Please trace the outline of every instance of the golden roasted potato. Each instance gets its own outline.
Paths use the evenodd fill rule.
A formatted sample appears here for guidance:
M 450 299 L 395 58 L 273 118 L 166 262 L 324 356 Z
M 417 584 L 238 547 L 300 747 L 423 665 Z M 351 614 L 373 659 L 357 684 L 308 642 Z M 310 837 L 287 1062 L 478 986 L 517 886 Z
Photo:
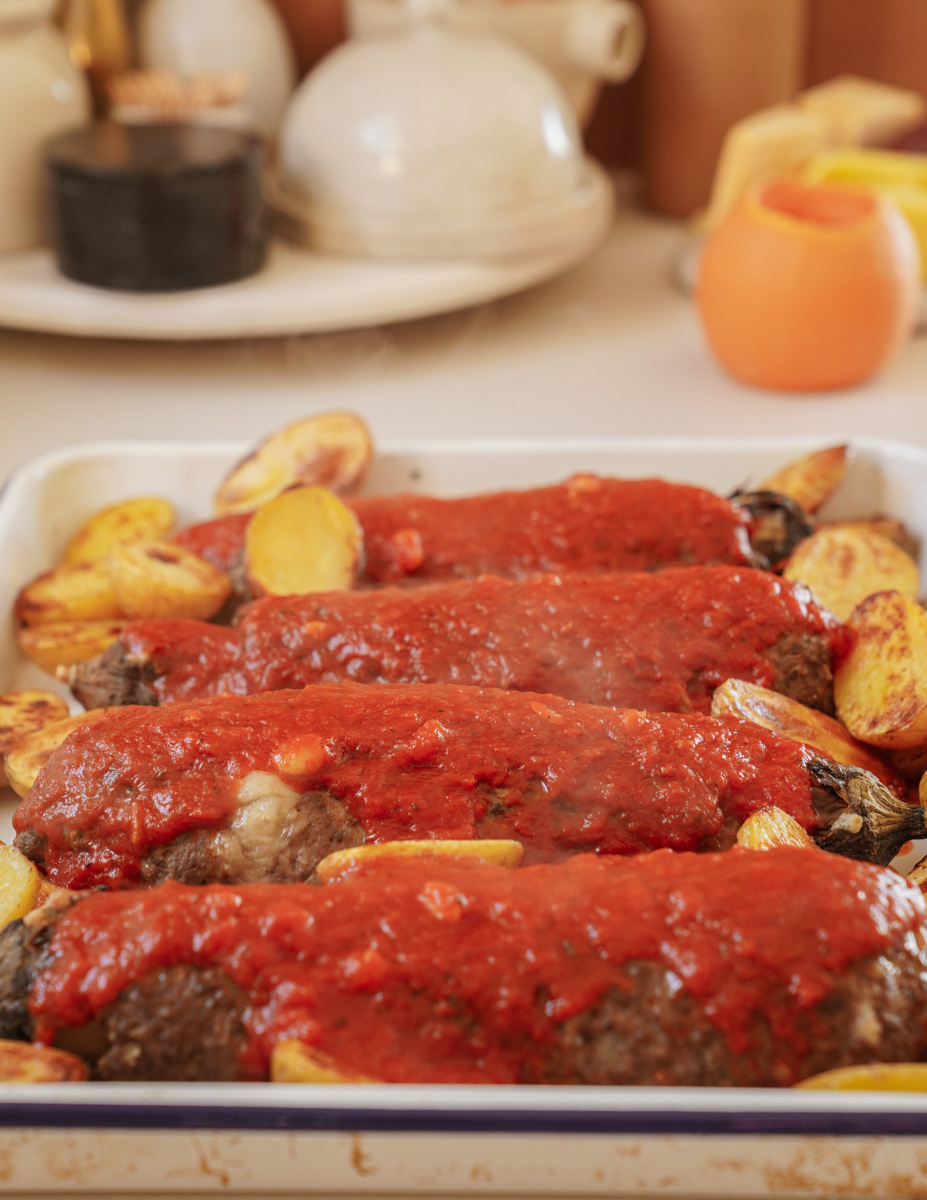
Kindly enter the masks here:
M 271 1053 L 270 1076 L 271 1082 L 320 1084 L 337 1083 L 370 1083 L 376 1081 L 364 1076 L 348 1072 L 338 1067 L 329 1056 L 296 1040 L 286 1040 L 276 1044 Z
M 854 636 L 852 647 L 835 670 L 834 692 L 837 715 L 852 736 L 865 743 L 889 750 L 914 750 L 927 746 L 927 613 L 915 602 L 896 591 L 885 591 L 869 596 L 852 613 L 847 623 Z
M 69 709 L 66 701 L 54 693 L 42 690 L 24 690 L 0 695 L 0 758 L 5 755 L 22 739 L 52 722 L 67 717 Z M 5 771 L 0 766 L 0 787 L 8 786 Z
M 909 788 L 888 763 L 871 749 L 853 738 L 840 722 L 795 700 L 748 681 L 729 679 L 716 690 L 712 699 L 711 716 L 735 716 L 749 721 L 789 739 L 813 747 L 826 757 L 844 765 L 858 767 L 871 772 L 901 798 L 907 798 Z
M 849 464 L 850 451 L 848 445 L 838 445 L 807 455 L 787 465 L 765 479 L 753 490 L 778 492 L 794 500 L 808 513 L 815 513 L 843 481 Z
M 822 1073 L 799 1082 L 795 1087 L 812 1090 L 853 1090 L 907 1092 L 927 1092 L 927 1063 L 887 1063 L 848 1066 Z
M 126 623 L 120 619 L 116 620 L 58 622 L 19 629 L 17 637 L 19 647 L 25 655 L 50 674 L 55 674 L 59 667 L 68 666 L 101 655 L 119 636 Z
M 110 579 L 110 574 L 103 563 L 86 563 L 74 565 L 63 564 L 30 582 L 20 592 L 14 605 L 14 614 L 19 624 L 31 627 L 43 624 L 88 620 L 111 620 L 124 615 Z
M 176 519 L 174 507 L 167 500 L 157 497 L 139 497 L 113 505 L 93 515 L 70 540 L 65 550 L 63 561 L 69 564 L 77 564 L 95 562 L 106 558 L 114 546 L 120 543 L 165 538 L 173 529 Z
M 79 1082 L 89 1078 L 88 1064 L 76 1056 L 65 1051 L 42 1045 L 10 1040 L 0 1040 L 0 1083 L 46 1083 Z
M 68 736 L 73 730 L 82 725 L 94 723 L 102 718 L 108 710 L 104 708 L 98 708 L 49 723 L 19 741 L 5 756 L 5 770 L 10 785 L 20 797 L 24 797 L 30 790 L 37 776 L 53 752 Z
M 906 878 L 923 892 L 927 894 L 927 859 L 921 859 L 908 873 Z M 920 802 L 924 804 L 923 797 Z
M 207 620 L 222 608 L 232 591 L 232 581 L 219 569 L 182 547 L 170 542 L 146 541 L 116 544 L 104 562 L 123 614 L 133 618 L 157 618 L 178 617 Z
M 339 495 L 355 490 L 366 473 L 374 451 L 368 427 L 359 418 L 348 412 L 335 412 L 312 417 L 291 425 L 267 438 L 256 450 L 233 468 L 220 487 L 215 499 L 215 510 L 218 515 L 255 510 L 290 488 L 302 485 L 317 485 Z
M 920 586 L 919 572 L 916 562 L 892 541 L 870 530 L 833 527 L 816 532 L 799 543 L 782 571 L 785 578 L 803 583 L 811 590 L 818 601 L 844 622 L 856 606 L 875 592 L 896 591 L 912 599 L 918 597 Z
M 260 508 L 249 523 L 246 531 L 244 560 L 248 581 L 255 594 L 285 595 L 350 589 L 362 569 L 364 554 L 363 533 L 355 516 L 335 495 L 320 487 L 301 487 L 284 493 Z
M 826 522 L 821 522 L 818 526 L 819 530 L 835 528 L 853 531 L 862 530 L 876 533 L 892 542 L 916 561 L 920 553 L 920 543 L 917 537 L 907 529 L 901 521 L 885 517 L 872 517 L 874 518 Z
M 433 857 L 477 859 L 487 864 L 512 869 L 520 865 L 525 850 L 521 843 L 508 839 L 458 840 L 423 839 L 366 844 L 335 851 L 324 857 L 316 866 L 316 874 L 322 882 L 328 882 L 366 862 L 399 857 Z
M 803 848 L 814 848 L 814 842 L 793 817 L 775 806 L 766 806 L 751 814 L 741 826 L 736 835 L 736 843 L 743 847 L 756 850 L 766 850 L 783 846 L 793 846 Z
M 10 922 L 21 918 L 34 909 L 40 901 L 42 877 L 33 863 L 14 847 L 0 843 L 0 929 Z
M 904 779 L 910 782 L 916 782 L 920 780 L 927 768 L 927 745 L 904 750 L 884 750 L 887 759 L 895 771 Z

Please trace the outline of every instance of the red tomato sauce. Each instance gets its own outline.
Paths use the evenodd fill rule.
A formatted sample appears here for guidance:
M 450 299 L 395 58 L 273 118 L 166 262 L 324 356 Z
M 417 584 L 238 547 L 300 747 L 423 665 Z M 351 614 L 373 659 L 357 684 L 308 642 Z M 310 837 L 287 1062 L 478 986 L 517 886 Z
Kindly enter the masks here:
M 366 555 L 365 582 L 379 584 L 411 579 L 471 578 L 486 573 L 520 578 L 540 572 L 588 573 L 619 570 L 645 570 L 664 565 L 697 563 L 745 565 L 750 559 L 747 514 L 728 501 L 704 489 L 657 480 L 616 480 L 585 474 L 557 486 L 449 499 L 407 494 L 345 499 L 363 527 Z M 236 514 L 183 530 L 175 540 L 228 572 L 241 558 L 249 514 Z
M 786 636 L 823 637 L 836 653 L 845 638 L 838 620 L 816 606 L 807 588 L 754 569 L 723 567 L 667 568 L 658 572 L 577 576 L 542 575 L 519 581 L 490 576 L 405 589 L 400 588 L 265 598 L 246 608 L 237 630 L 212 633 L 213 627 L 184 621 L 147 620 L 130 624 L 120 637 L 129 654 L 153 668 L 155 690 L 161 702 L 232 693 L 245 694 L 347 679 L 368 683 L 457 683 L 554 694 L 583 702 L 653 711 L 709 711 L 714 689 L 730 677 L 775 688 L 778 668 L 770 652 Z M 196 647 L 196 630 L 203 630 L 204 645 Z
M 305 885 L 189 888 L 171 883 L 147 892 L 93 894 L 74 905 L 57 924 L 30 1000 L 38 1040 L 49 1043 L 61 1026 L 81 1026 L 147 973 L 182 963 L 219 968 L 247 994 L 245 1072 L 262 1078 L 274 1043 L 294 1037 L 328 1054 L 343 1069 L 386 1081 L 510 1083 L 540 1081 L 560 1023 L 595 1006 L 609 990 L 633 987 L 627 964 L 650 961 L 669 971 L 737 1055 L 748 1055 L 759 1015 L 784 1056 L 780 1082 L 792 1082 L 809 1047 L 807 1014 L 825 998 L 850 964 L 911 939 L 922 952 L 924 903 L 918 891 L 893 872 L 812 850 L 785 849 L 693 856 L 659 852 L 628 861 L 585 857 L 513 871 L 430 859 L 381 861 L 320 887 Z
M 236 811 L 238 784 L 252 771 L 271 772 L 300 793 L 322 791 L 339 799 L 373 842 L 412 838 L 516 838 L 525 844 L 527 861 L 556 859 L 585 850 L 624 855 L 666 846 L 679 850 L 712 849 L 727 842 L 750 811 L 774 803 L 809 829 L 814 827 L 807 748 L 739 720 L 617 710 L 577 704 L 551 696 L 448 686 L 359 685 L 348 683 L 242 697 L 225 696 L 186 704 L 114 709 L 98 722 L 77 728 L 55 752 L 13 817 L 16 831 L 31 829 L 48 838 L 43 861 L 53 882 L 74 887 L 131 884 L 146 853 L 193 829 L 219 827 Z

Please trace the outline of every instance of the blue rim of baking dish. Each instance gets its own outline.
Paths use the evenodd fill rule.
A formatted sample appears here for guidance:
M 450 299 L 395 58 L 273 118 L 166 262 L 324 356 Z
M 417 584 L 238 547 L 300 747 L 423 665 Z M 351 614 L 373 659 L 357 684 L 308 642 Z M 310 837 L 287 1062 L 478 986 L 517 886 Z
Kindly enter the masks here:
M 29 1093 L 43 1085 L 15 1085 L 1 1089 L 0 1128 L 46 1128 L 144 1130 L 197 1130 L 412 1133 L 419 1134 L 537 1134 L 743 1136 L 771 1135 L 899 1137 L 927 1135 L 927 1095 L 889 1093 L 775 1092 L 771 1103 L 752 1090 L 681 1089 L 689 1102 L 676 1104 L 669 1093 L 663 1108 L 648 1088 L 647 1102 L 636 1108 L 626 1091 L 612 1105 L 604 1095 L 591 1104 L 524 1106 L 486 1103 L 440 1103 L 440 1087 L 433 1090 L 436 1102 L 430 1106 L 419 1093 L 413 1104 L 369 1104 L 356 1094 L 352 1103 L 299 1103 L 295 1097 L 306 1090 L 298 1085 L 269 1085 L 276 1094 L 284 1088 L 291 1094 L 271 1103 L 248 1103 L 248 1092 L 264 1085 L 225 1085 L 221 1102 L 197 1093 L 199 1085 L 171 1085 L 163 1089 L 177 1095 L 178 1086 L 194 1093 L 180 1102 L 148 1102 L 120 1094 L 120 1085 L 65 1085 L 85 1092 L 77 1103 L 61 1098 L 60 1087 L 54 1099 L 30 1099 Z M 89 1101 L 83 1086 L 100 1091 Z M 704 1095 L 704 1108 L 697 1105 L 697 1096 Z M 724 1103 L 716 1103 L 720 1091 L 725 1093 Z

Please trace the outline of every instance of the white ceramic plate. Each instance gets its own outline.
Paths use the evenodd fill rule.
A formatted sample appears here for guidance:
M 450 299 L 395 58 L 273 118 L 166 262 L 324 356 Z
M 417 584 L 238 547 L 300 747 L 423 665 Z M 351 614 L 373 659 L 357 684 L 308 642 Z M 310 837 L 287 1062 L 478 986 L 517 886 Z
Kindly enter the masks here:
M 604 193 L 556 250 L 538 255 L 493 260 L 419 261 L 356 259 L 316 254 L 280 241 L 272 242 L 266 267 L 252 278 L 221 286 L 184 292 L 149 294 L 108 291 L 69 281 L 58 272 L 50 250 L 0 256 L 0 326 L 78 336 L 163 340 L 220 339 L 325 332 L 397 322 L 459 309 L 511 294 L 552 278 L 583 260 L 606 233 L 612 210 L 610 191 Z
M 927 1194 L 927 1095 L 712 1089 L 345 1086 L 88 1084 L 0 1087 L 0 1193 L 188 1194 L 444 1196 L 669 1197 L 912 1197 Z M 55 452 L 29 463 L 13 476 L 0 500 L 0 609 L 8 613 L 18 585 L 54 562 L 77 524 L 96 508 L 133 494 L 158 492 L 176 501 L 183 522 L 206 516 L 220 474 L 247 449 L 239 444 L 103 443 Z M 728 491 L 821 444 L 807 439 L 746 440 L 623 440 L 435 443 L 381 448 L 367 490 L 415 489 L 448 495 L 553 482 L 581 469 L 630 476 L 660 475 Z M 903 518 L 920 538 L 927 537 L 927 450 L 861 439 L 847 480 L 825 516 L 889 513 Z M 47 676 L 21 662 L 9 623 L 0 628 L 0 689 L 47 683 Z

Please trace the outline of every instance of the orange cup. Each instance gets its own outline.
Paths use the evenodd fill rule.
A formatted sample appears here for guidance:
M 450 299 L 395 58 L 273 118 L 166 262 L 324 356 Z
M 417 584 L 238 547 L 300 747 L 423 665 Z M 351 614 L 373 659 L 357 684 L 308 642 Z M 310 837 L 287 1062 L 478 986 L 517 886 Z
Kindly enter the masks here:
M 694 297 L 709 345 L 722 365 L 738 380 L 764 388 L 801 391 L 828 390 L 854 385 L 872 376 L 910 334 L 915 322 L 920 284 L 920 254 L 911 228 L 894 204 L 870 191 L 831 184 L 811 184 L 789 178 L 749 187 L 738 205 L 706 239 L 700 260 Z

